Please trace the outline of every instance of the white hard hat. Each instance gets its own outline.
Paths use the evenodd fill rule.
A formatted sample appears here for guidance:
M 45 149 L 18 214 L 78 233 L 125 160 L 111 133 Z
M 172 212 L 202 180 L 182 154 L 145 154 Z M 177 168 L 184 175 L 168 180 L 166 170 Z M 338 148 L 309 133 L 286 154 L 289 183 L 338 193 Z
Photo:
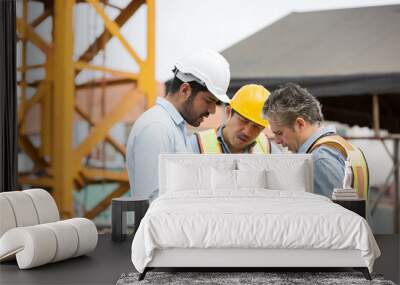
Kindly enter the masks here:
M 207 88 L 216 98 L 225 103 L 229 103 L 230 99 L 226 94 L 230 80 L 230 75 L 229 64 L 223 56 L 216 51 L 204 49 L 175 63 L 176 70 L 175 71 L 175 76 L 184 82 L 195 81 L 207 87 Z

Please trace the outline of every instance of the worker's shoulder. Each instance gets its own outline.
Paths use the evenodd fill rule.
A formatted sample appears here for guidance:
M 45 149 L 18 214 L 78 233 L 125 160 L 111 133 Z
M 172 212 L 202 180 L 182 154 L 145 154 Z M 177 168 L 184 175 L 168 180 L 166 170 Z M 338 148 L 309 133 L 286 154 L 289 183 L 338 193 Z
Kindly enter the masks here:
M 134 128 L 141 129 L 150 125 L 160 125 L 169 126 L 171 121 L 171 117 L 165 109 L 158 105 L 155 105 L 146 111 L 136 120 L 134 124 Z
M 171 128 L 170 123 L 171 120 L 169 116 L 162 107 L 156 105 L 151 108 L 143 113 L 134 123 L 130 132 L 128 141 L 128 145 L 133 143 L 136 137 L 141 136 L 145 133 L 149 134 L 150 133 L 159 133 L 159 134 L 168 132 Z
M 145 111 L 139 118 L 138 120 L 145 121 L 162 121 L 166 119 L 164 118 L 170 118 L 170 116 L 168 112 L 162 106 L 158 105 L 154 105 L 154 106 Z
M 314 161 L 323 160 L 333 160 L 344 165 L 345 158 L 343 156 L 341 152 L 333 147 L 332 147 L 325 145 L 321 145 L 316 148 L 315 149 L 312 153 Z

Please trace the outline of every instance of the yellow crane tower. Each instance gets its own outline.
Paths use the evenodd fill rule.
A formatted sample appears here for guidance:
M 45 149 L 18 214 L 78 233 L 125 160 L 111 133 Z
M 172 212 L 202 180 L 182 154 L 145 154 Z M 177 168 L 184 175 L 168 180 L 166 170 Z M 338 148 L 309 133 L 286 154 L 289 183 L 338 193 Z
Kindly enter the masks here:
M 135 0 L 128 3 L 125 8 L 116 7 L 105 0 L 34 0 L 43 4 L 43 13 L 28 24 L 28 0 L 23 0 L 22 16 L 17 18 L 17 33 L 22 45 L 21 66 L 17 69 L 20 73 L 19 85 L 20 89 L 18 122 L 19 134 L 19 147 L 34 163 L 33 171 L 19 175 L 19 184 L 24 185 L 39 186 L 49 189 L 56 201 L 63 217 L 67 218 L 74 216 L 73 203 L 73 189 L 80 191 L 86 184 L 101 181 L 116 182 L 118 186 L 94 208 L 84 215 L 89 218 L 93 218 L 108 206 L 112 198 L 120 196 L 130 189 L 126 170 L 117 172 L 104 169 L 92 169 L 82 163 L 97 145 L 102 142 L 110 144 L 119 153 L 125 157 L 125 147 L 110 136 L 107 132 L 118 122 L 145 96 L 148 108 L 153 105 L 156 97 L 155 62 L 155 0 Z M 118 80 L 105 78 L 103 84 L 114 84 L 130 82 L 135 83 L 135 89 L 127 92 L 115 106 L 96 123 L 90 117 L 75 101 L 75 92 L 83 86 L 75 85 L 75 78 L 83 70 L 95 70 L 118 76 Z M 73 19 L 74 5 L 85 3 L 93 8 L 103 21 L 105 29 L 76 60 L 73 59 L 74 43 Z M 139 67 L 139 72 L 135 73 L 118 70 L 96 65 L 90 63 L 114 36 L 119 41 Z M 142 5 L 146 5 L 147 21 L 146 25 L 147 33 L 146 58 L 141 58 L 121 33 L 121 28 L 135 13 Z M 41 111 L 40 134 L 40 146 L 35 145 L 23 131 L 27 111 L 38 103 Z M 83 141 L 76 146 L 73 146 L 73 118 L 75 112 L 91 126 L 90 131 Z M 36 65 L 27 65 L 26 50 L 29 41 L 45 55 L 46 60 L 44 64 Z M 52 18 L 52 42 L 48 42 L 36 31 L 36 27 L 50 17 Z M 42 80 L 27 82 L 26 71 L 40 68 L 46 72 Z M 106 14 L 104 7 L 110 5 L 120 11 L 118 16 L 112 19 Z M 26 94 L 27 88 L 35 88 L 34 95 L 28 98 Z

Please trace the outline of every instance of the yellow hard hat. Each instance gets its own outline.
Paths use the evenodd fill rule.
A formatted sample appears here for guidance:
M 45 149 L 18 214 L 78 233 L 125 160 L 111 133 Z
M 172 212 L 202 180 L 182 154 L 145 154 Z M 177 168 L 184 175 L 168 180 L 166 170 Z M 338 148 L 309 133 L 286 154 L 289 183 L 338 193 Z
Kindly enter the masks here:
M 242 116 L 249 120 L 262 126 L 267 127 L 269 124 L 267 120 L 263 118 L 262 113 L 263 106 L 265 102 L 270 94 L 270 92 L 261 85 L 252 84 L 248 84 L 240 88 L 235 94 L 231 100 L 230 103 L 231 108 Z

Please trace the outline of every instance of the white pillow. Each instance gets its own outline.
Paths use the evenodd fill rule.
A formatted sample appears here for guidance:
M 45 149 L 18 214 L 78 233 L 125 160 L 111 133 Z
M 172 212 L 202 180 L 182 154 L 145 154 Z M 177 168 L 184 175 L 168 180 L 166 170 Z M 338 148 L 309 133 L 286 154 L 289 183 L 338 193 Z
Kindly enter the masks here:
M 212 167 L 211 170 L 211 189 L 214 190 L 222 189 L 227 190 L 236 190 L 236 170 L 224 169 L 219 169 Z
M 262 169 L 266 169 L 266 173 L 267 189 L 276 190 L 303 191 L 310 191 L 312 188 L 311 169 L 309 169 L 309 165 L 305 159 L 297 159 L 295 155 L 272 155 L 266 159 L 256 159 L 252 160 L 248 159 L 238 160 L 238 166 L 239 170 L 247 170 L 256 171 Z
M 236 170 L 220 169 L 212 168 L 211 173 L 211 186 L 212 190 L 237 190 L 243 188 L 267 188 L 267 182 L 266 171 L 265 169 L 256 171 L 250 170 Z
M 168 175 L 167 180 L 167 187 L 168 191 L 180 191 L 200 189 L 210 189 L 211 185 L 210 167 L 200 166 L 202 167 L 197 166 L 180 164 L 174 163 L 169 163 Z
M 304 178 L 304 171 L 299 167 L 291 169 L 290 175 L 286 175 L 285 173 L 280 172 L 276 170 L 270 170 L 266 172 L 267 178 L 267 188 L 273 190 L 301 191 L 306 192 L 306 185 L 308 185 L 307 181 L 305 176 Z
M 255 171 L 251 170 L 236 170 L 237 182 L 237 188 L 267 188 L 267 175 L 266 177 L 267 171 L 264 169 L 262 170 Z

